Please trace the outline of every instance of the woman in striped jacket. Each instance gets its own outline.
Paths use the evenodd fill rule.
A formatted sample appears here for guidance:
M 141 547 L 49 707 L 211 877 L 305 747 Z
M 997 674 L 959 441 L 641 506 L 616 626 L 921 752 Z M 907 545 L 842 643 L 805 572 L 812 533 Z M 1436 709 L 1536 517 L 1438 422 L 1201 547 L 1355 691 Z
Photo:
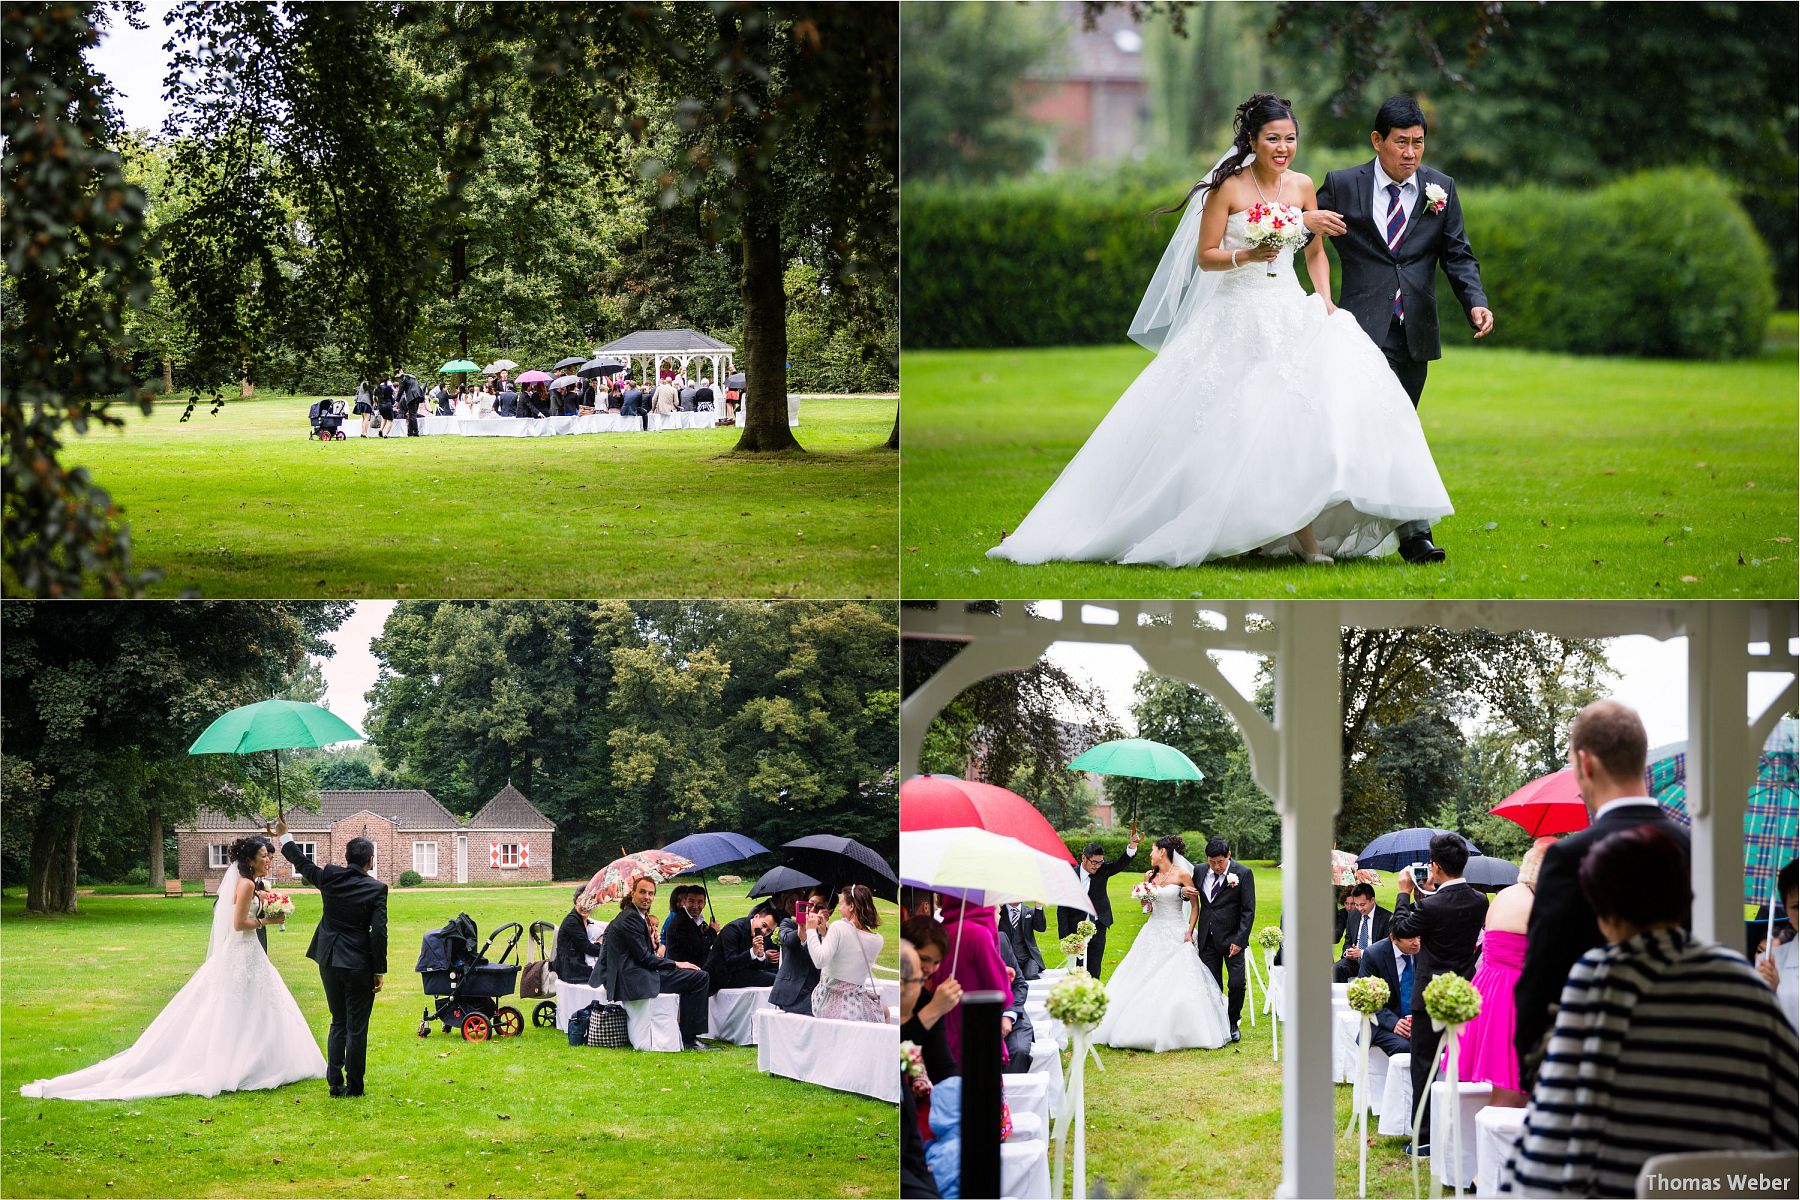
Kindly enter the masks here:
M 1770 991 L 1739 953 L 1688 934 L 1692 898 L 1687 855 L 1676 841 L 1655 825 L 1643 825 L 1604 837 L 1586 856 L 1577 876 L 1608 945 L 1587 951 L 1572 968 L 1518 1141 L 1500 1175 L 1501 1191 L 1518 1196 L 1635 1196 L 1639 1169 L 1655 1154 L 1701 1151 L 1793 1151 L 1796 1146 L 1796 1038 Z

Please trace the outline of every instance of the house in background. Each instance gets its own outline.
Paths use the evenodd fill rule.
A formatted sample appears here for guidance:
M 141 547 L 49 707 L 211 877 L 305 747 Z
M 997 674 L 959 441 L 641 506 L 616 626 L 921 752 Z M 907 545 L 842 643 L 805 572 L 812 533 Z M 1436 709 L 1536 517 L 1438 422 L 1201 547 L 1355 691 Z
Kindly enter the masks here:
M 368 837 L 375 845 L 374 875 L 391 885 L 408 869 L 429 881 L 460 882 L 507 880 L 549 882 L 555 826 L 509 783 L 465 823 L 424 790 L 320 791 L 318 811 L 291 811 L 287 814 L 291 836 L 320 865 L 344 862 L 344 848 L 354 836 Z M 228 849 L 234 839 L 263 830 L 257 821 L 202 810 L 193 824 L 177 829 L 180 877 L 216 885 L 229 864 Z M 291 878 L 297 872 L 278 854 L 273 870 L 276 880 Z
M 1083 4 L 1068 1 L 1061 5 L 1063 19 L 1069 24 L 1067 51 L 1061 63 L 1024 76 L 1022 92 L 1029 117 L 1051 128 L 1042 169 L 1053 170 L 1087 164 L 1141 159 L 1146 156 L 1149 134 L 1149 102 L 1144 36 L 1128 5 L 1110 6 L 1096 15 L 1094 29 L 1083 29 Z

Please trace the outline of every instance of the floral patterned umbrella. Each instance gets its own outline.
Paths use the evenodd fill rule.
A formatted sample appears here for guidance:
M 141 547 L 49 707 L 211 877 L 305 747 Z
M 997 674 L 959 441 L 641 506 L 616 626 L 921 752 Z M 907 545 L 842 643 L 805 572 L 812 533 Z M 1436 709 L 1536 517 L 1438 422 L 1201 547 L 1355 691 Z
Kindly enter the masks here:
M 661 850 L 648 850 L 622 856 L 595 873 L 584 891 L 582 899 L 587 906 L 616 902 L 623 897 L 634 879 L 645 875 L 660 884 L 676 875 L 694 868 L 695 864 L 687 858 Z

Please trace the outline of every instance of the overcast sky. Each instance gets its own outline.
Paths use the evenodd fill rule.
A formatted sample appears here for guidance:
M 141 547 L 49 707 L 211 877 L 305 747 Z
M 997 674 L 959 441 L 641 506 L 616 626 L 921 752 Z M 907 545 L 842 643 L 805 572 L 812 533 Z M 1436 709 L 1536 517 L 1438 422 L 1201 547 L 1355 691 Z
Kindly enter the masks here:
M 165 15 L 174 7 L 172 0 L 145 0 L 143 16 L 149 28 L 141 32 L 133 29 L 117 16 L 112 19 L 111 28 L 90 56 L 90 63 L 116 87 L 120 109 L 129 128 L 159 132 L 167 112 L 162 95 L 168 57 L 162 49 L 170 34 L 163 23 Z

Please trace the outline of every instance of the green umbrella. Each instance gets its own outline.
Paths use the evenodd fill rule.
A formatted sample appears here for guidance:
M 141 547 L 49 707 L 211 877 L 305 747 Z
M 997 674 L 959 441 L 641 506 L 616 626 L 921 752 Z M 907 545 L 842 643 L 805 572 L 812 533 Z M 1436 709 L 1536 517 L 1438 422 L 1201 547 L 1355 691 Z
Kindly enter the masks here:
M 1068 769 L 1107 775 L 1131 777 L 1153 780 L 1203 780 L 1204 774 L 1185 753 L 1173 747 L 1147 739 L 1132 738 L 1107 741 L 1094 746 L 1069 764 Z
M 220 753 L 239 755 L 268 751 L 275 752 L 278 814 L 281 810 L 279 749 L 320 747 L 363 738 L 359 732 L 327 709 L 308 703 L 275 699 L 241 707 L 219 716 L 189 747 L 189 755 Z
M 458 359 L 446 362 L 439 369 L 439 373 L 466 373 L 480 371 L 479 365 L 465 359 Z

